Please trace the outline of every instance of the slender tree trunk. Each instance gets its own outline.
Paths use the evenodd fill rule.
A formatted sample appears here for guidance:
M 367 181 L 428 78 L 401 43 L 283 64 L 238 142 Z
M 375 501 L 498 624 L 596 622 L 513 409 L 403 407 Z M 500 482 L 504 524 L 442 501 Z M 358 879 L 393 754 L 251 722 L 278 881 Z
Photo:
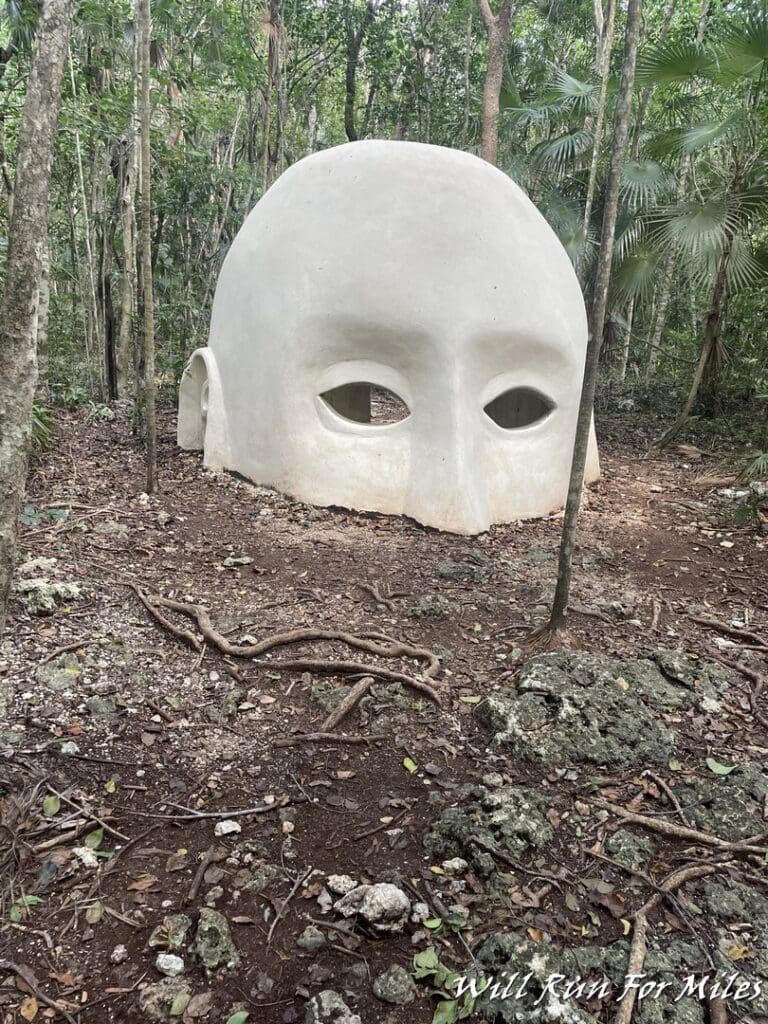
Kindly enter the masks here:
M 495 166 L 498 162 L 498 129 L 500 106 L 500 95 L 503 79 L 506 51 L 511 26 L 512 0 L 501 0 L 498 14 L 494 15 L 488 0 L 478 0 L 479 7 L 486 29 L 488 45 L 488 56 L 483 95 L 481 147 L 481 157 Z
M 40 0 L 36 41 L 19 133 L 13 217 L 10 224 L 3 299 L 0 309 L 0 353 L 3 369 L 0 379 L 0 635 L 3 631 L 17 547 L 18 517 L 25 487 L 33 401 L 37 381 L 36 336 L 39 330 L 40 281 L 47 245 L 48 199 L 52 159 L 60 103 L 62 78 L 73 11 L 73 0 Z
M 141 228 L 141 253 L 143 316 L 144 407 L 146 430 L 146 491 L 151 494 L 157 489 L 157 433 L 155 399 L 155 361 L 154 306 L 152 268 L 151 207 L 150 83 L 150 49 L 151 25 L 150 0 L 137 0 L 136 9 L 139 37 L 140 98 L 139 103 L 140 129 Z
M 474 9 L 471 2 L 468 9 L 465 43 L 463 80 L 464 86 L 464 99 L 461 138 L 461 147 L 466 148 L 468 141 L 468 136 L 471 94 L 470 76 L 472 47 L 473 15 Z
M 549 625 L 553 631 L 565 628 L 570 592 L 572 565 L 592 418 L 600 352 L 607 306 L 619 196 L 620 177 L 625 158 L 629 131 L 637 52 L 641 25 L 642 0 L 628 0 L 627 22 L 621 82 L 615 115 L 611 159 L 607 183 L 599 254 L 583 383 L 576 430 L 572 463 L 559 557 L 557 582 Z
M 358 135 L 355 122 L 356 88 L 356 78 L 361 48 L 366 32 L 376 16 L 378 8 L 373 0 L 368 0 L 360 25 L 354 28 L 351 3 L 347 9 L 347 33 L 346 54 L 344 119 L 345 131 L 348 141 L 358 141 Z
M 618 377 L 621 382 L 625 382 L 628 364 L 635 309 L 635 298 L 633 297 L 630 301 L 627 313 L 627 327 L 623 341 L 621 355 L 618 367 Z
M 125 397 L 129 386 L 132 355 L 132 342 L 136 292 L 136 224 L 135 201 L 137 170 L 135 122 L 133 123 L 124 144 L 124 155 L 120 188 L 120 212 L 123 262 L 121 281 L 120 314 L 116 360 L 117 387 L 118 397 Z
M 594 131 L 594 138 L 590 170 L 582 224 L 582 238 L 576 263 L 576 272 L 583 287 L 584 279 L 589 229 L 594 201 L 607 102 L 607 93 L 610 74 L 610 58 L 612 53 L 615 22 L 615 0 L 610 0 L 604 17 L 599 1 L 595 4 L 596 18 L 596 33 L 598 41 L 596 52 L 596 67 L 601 79 L 601 85 Z

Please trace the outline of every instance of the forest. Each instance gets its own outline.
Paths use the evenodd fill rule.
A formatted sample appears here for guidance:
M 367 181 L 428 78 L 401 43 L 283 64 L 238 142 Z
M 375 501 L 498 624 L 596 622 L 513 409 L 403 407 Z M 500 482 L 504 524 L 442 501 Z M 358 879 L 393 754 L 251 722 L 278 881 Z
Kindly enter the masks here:
M 768 5 L 751 0 L 0 0 L 0 1019 L 26 1021 L 249 1024 L 538 1024 L 761 1024 L 768 1012 Z

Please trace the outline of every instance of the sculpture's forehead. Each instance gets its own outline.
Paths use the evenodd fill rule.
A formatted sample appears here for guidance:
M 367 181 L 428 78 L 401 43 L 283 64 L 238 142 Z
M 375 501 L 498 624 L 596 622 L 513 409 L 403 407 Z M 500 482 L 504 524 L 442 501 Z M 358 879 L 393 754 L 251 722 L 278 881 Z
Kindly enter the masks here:
M 465 338 L 483 331 L 508 330 L 549 338 L 561 337 L 563 347 L 583 348 L 584 316 L 582 296 L 566 252 L 546 222 L 527 197 L 508 177 L 478 158 L 457 151 L 419 144 L 375 141 L 337 147 L 304 160 L 287 171 L 254 209 L 233 245 L 229 260 L 252 282 L 251 301 L 254 316 L 262 320 L 276 316 L 295 325 L 324 318 L 346 318 L 364 308 L 368 323 L 424 331 L 441 324 Z

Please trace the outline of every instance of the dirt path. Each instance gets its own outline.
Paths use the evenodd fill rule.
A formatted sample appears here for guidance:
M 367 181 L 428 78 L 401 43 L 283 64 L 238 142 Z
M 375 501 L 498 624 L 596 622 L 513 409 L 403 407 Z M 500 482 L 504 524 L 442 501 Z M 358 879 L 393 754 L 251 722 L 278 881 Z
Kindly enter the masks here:
M 32 616 L 16 600 L 0 658 L 0 696 L 9 691 L 8 726 L 0 731 L 0 858 L 4 880 L 0 956 L 32 969 L 37 982 L 0 989 L 0 1006 L 12 1021 L 50 1015 L 40 992 L 82 1024 L 148 1019 L 135 1006 L 140 985 L 159 979 L 146 939 L 166 915 L 214 907 L 228 919 L 241 960 L 238 970 L 206 979 L 201 967 L 187 969 L 196 996 L 184 1019 L 222 1021 L 241 1007 L 263 1024 L 304 1020 L 304 1001 L 323 988 L 352 992 L 362 1022 L 431 1021 L 428 997 L 406 1007 L 387 1006 L 372 995 L 368 981 L 395 962 L 408 969 L 421 945 L 407 934 L 385 939 L 329 928 L 320 953 L 297 952 L 296 939 L 323 912 L 316 902 L 327 873 L 375 882 L 404 877 L 438 917 L 441 903 L 422 840 L 438 800 L 493 771 L 517 783 L 539 780 L 540 773 L 493 750 L 473 714 L 479 700 L 509 683 L 517 667 L 516 639 L 544 619 L 553 586 L 560 517 L 507 526 L 475 539 L 445 536 L 405 520 L 309 507 L 230 478 L 217 479 L 201 469 L 199 457 L 177 451 L 168 418 L 161 449 L 162 494 L 142 495 L 143 459 L 123 422 L 61 426 L 56 445 L 32 474 L 22 538 L 25 559 L 56 559 L 27 569 L 22 576 L 83 585 L 83 596 L 50 616 Z M 589 494 L 577 554 L 572 627 L 575 648 L 630 659 L 659 648 L 745 661 L 764 674 L 766 660 L 759 643 L 745 644 L 695 620 L 710 617 L 764 639 L 768 636 L 768 541 L 753 525 L 735 527 L 733 501 L 697 490 L 683 455 L 645 462 L 609 423 L 603 445 L 603 480 Z M 320 728 L 343 678 L 224 659 L 207 644 L 196 652 L 153 622 L 130 587 L 132 583 L 153 594 L 206 604 L 218 629 L 234 641 L 300 627 L 381 633 L 439 654 L 442 707 L 381 680 L 341 728 L 355 733 L 385 732 L 386 740 L 358 745 L 321 742 L 278 748 L 274 741 Z M 725 706 L 718 715 L 683 714 L 677 755 L 686 778 L 707 778 L 706 756 L 726 765 L 765 756 L 768 736 L 750 712 L 749 679 L 734 673 Z M 473 949 L 491 927 L 522 925 L 531 935 L 556 934 L 563 894 L 552 886 L 539 905 L 484 903 L 484 886 L 471 880 L 463 898 L 484 923 L 462 938 Z M 381 659 L 324 641 L 275 651 L 265 659 L 341 657 L 417 674 L 414 659 Z M 622 925 L 608 906 L 594 905 L 600 942 L 622 936 Z M 560 844 L 556 850 L 566 871 L 582 877 L 589 867 L 582 849 Z M 216 837 L 214 828 L 227 812 L 257 806 L 264 812 L 233 818 L 240 830 Z M 575 781 L 568 772 L 551 778 L 555 803 L 573 800 Z M 610 795 L 621 802 L 637 791 L 632 771 L 612 779 Z M 465 956 L 458 936 L 448 932 L 437 938 L 457 967 Z M 85 842 L 94 847 L 99 868 L 88 867 L 73 849 Z M 201 857 L 218 849 L 201 876 Z M 186 630 L 195 624 L 171 615 Z

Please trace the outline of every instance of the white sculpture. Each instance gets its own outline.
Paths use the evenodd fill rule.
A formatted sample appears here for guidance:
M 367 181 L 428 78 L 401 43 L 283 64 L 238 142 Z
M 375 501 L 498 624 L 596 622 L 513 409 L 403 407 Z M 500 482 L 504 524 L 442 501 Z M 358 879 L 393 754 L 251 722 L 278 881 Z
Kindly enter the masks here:
M 566 252 L 534 205 L 506 175 L 477 157 L 455 150 L 408 142 L 362 141 L 316 153 L 286 170 L 248 217 L 225 258 L 214 300 L 209 345 L 193 353 L 181 382 L 177 442 L 185 449 L 203 449 L 205 466 L 232 471 L 311 503 L 407 515 L 424 524 L 456 533 L 477 534 L 493 524 L 548 514 L 565 503 L 588 330 L 581 292 Z M 408 407 L 404 419 L 384 425 L 371 420 L 371 386 L 390 391 Z M 598 477 L 597 448 L 592 435 L 586 479 Z

